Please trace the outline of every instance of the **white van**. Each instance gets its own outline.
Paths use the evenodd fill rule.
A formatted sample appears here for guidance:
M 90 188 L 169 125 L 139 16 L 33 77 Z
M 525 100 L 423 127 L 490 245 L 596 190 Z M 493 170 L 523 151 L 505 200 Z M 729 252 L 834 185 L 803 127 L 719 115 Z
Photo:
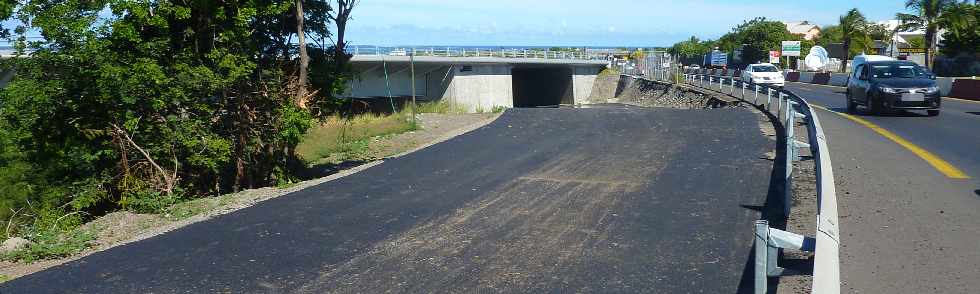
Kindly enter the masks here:
M 851 64 L 850 69 L 850 73 L 854 73 L 856 68 L 860 65 L 868 62 L 879 61 L 892 61 L 897 60 L 891 57 L 880 55 L 866 55 L 862 54 L 862 55 L 855 56 Z
M 861 65 L 869 62 L 880 61 L 893 61 L 897 59 L 891 57 L 880 55 L 867 55 L 863 54 L 854 57 L 850 65 L 850 69 L 848 75 L 847 83 L 847 87 L 850 87 L 851 82 L 852 78 L 857 79 L 856 75 L 857 75 L 856 71 L 857 67 Z

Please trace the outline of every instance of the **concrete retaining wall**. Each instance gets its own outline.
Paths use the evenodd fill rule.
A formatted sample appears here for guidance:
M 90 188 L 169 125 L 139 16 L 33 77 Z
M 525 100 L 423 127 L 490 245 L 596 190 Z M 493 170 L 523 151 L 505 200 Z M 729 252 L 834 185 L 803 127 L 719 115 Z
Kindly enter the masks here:
M 480 109 L 488 111 L 497 106 L 513 107 L 513 94 L 511 70 L 510 65 L 474 65 L 467 71 L 461 71 L 463 67 L 457 67 L 455 75 L 442 98 L 451 101 L 456 105 L 460 105 L 472 112 Z
M 593 88 L 600 69 L 595 67 L 589 67 L 575 66 L 573 69 L 572 84 L 573 82 L 573 98 L 576 103 L 582 103 L 588 101 L 592 94 Z

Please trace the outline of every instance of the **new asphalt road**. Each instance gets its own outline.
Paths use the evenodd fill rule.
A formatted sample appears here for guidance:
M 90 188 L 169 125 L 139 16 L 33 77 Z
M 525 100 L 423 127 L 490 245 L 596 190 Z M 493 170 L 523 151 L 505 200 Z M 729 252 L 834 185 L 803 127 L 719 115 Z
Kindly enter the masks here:
M 852 115 L 843 114 L 845 107 L 844 88 L 796 83 L 790 83 L 785 87 L 826 110 L 817 110 L 827 134 L 835 172 L 841 216 L 842 276 L 844 293 L 977 293 L 980 288 L 980 172 L 980 102 L 951 99 L 944 99 L 940 117 L 927 117 L 924 113 L 906 112 L 883 115 L 869 115 L 861 111 Z
M 772 162 L 760 159 L 775 143 L 760 132 L 758 116 L 744 109 L 680 110 L 611 106 L 588 109 L 513 109 L 483 128 L 354 174 L 168 233 L 99 253 L 0 285 L 1 293 L 300 293 L 594 292 L 731 293 L 751 288 L 752 224 L 767 199 Z M 949 215 L 962 215 L 969 206 L 947 208 Z

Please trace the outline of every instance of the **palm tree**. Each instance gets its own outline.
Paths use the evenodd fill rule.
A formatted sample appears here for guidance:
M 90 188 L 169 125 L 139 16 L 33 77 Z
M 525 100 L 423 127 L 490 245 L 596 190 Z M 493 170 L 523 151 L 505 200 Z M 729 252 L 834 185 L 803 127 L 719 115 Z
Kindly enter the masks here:
M 941 16 L 937 21 L 940 27 L 944 28 L 955 35 L 959 36 L 964 33 L 974 30 L 976 25 L 980 21 L 977 17 L 977 11 L 980 7 L 976 4 L 971 5 L 965 2 L 963 3 L 955 3 L 946 8 Z
M 941 28 L 945 12 L 952 6 L 957 4 L 957 0 L 906 0 L 906 8 L 912 10 L 915 14 L 900 13 L 896 14 L 896 18 L 900 21 L 899 30 L 906 31 L 917 30 L 921 29 L 925 31 L 924 41 L 927 48 L 925 58 L 926 67 L 932 68 L 932 56 L 936 46 L 938 32 Z
M 868 41 L 869 37 L 866 31 L 867 27 L 867 19 L 855 8 L 849 11 L 844 15 L 840 16 L 838 28 L 840 31 L 843 44 L 843 50 L 845 54 L 845 57 L 842 63 L 842 71 L 846 71 L 847 67 L 847 60 L 851 58 L 850 49 L 853 42 L 865 46 L 869 43 Z

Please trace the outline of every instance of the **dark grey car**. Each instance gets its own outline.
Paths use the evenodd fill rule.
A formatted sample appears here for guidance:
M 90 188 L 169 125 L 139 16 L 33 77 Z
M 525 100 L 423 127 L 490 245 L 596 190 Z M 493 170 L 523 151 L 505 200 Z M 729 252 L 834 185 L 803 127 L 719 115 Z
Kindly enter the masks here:
M 876 61 L 859 65 L 848 81 L 847 94 L 847 112 L 854 112 L 858 104 L 867 107 L 870 113 L 879 113 L 892 110 L 926 110 L 929 116 L 935 116 L 939 115 L 941 103 L 940 92 L 935 80 L 935 76 L 921 66 L 909 61 Z

